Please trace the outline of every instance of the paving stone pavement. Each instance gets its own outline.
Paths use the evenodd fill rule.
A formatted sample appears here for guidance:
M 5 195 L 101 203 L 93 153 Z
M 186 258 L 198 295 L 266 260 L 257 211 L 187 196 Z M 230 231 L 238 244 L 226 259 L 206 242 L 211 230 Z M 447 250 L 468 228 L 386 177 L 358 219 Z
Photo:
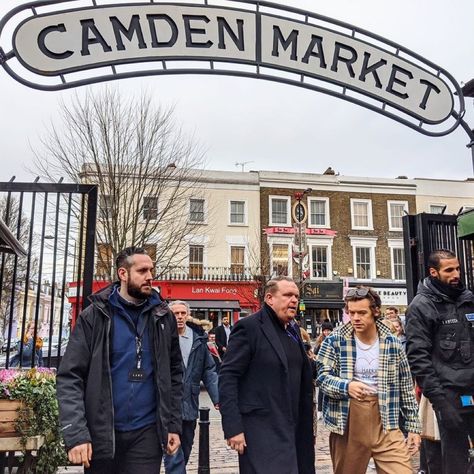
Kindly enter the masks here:
M 212 474 L 238 474 L 238 455 L 228 447 L 223 437 L 219 413 L 214 408 L 210 399 L 205 390 L 202 390 L 200 397 L 200 407 L 210 407 L 210 470 Z M 333 473 L 329 450 L 329 433 L 320 420 L 318 423 L 318 434 L 316 444 L 316 474 Z M 195 447 L 192 452 L 187 468 L 187 474 L 194 474 L 198 472 L 198 464 L 199 426 L 196 431 L 195 443 Z M 78 474 L 83 472 L 82 468 L 78 467 L 70 467 L 66 468 L 61 468 L 57 473 L 66 474 Z M 369 467 L 366 474 L 375 474 L 376 470 Z M 418 460 L 414 459 L 414 474 L 417 470 Z M 160 474 L 164 474 L 163 467 Z

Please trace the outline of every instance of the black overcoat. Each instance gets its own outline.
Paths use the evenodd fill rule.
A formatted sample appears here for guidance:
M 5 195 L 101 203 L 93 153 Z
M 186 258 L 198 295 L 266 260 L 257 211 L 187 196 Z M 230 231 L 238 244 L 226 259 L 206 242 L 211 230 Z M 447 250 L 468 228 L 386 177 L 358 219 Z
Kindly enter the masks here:
M 262 310 L 239 321 L 233 328 L 219 377 L 220 408 L 224 433 L 226 439 L 243 432 L 246 438 L 247 448 L 240 460 L 241 474 L 311 474 L 315 473 L 314 460 L 312 395 L 313 389 L 309 362 L 305 354 L 301 383 L 298 426 L 294 425 L 291 412 L 288 365 L 287 358 L 271 317 L 271 310 L 266 304 Z
M 221 325 L 216 328 L 215 333 L 215 340 L 221 359 L 225 355 L 225 351 L 223 351 L 223 347 L 227 347 L 228 342 L 227 341 L 227 337 L 224 326 L 222 325 Z

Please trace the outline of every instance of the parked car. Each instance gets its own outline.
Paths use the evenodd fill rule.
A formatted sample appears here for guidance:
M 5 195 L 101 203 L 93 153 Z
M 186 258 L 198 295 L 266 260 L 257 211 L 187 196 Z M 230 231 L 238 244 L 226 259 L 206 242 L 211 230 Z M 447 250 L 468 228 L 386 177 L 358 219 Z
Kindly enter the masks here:
M 51 356 L 58 356 L 59 342 L 59 336 L 54 334 L 51 338 Z M 42 346 L 43 358 L 48 357 L 49 353 L 50 337 L 44 337 L 43 340 L 43 348 Z M 61 338 L 61 344 L 60 355 L 63 356 L 68 343 L 69 338 Z
M 15 352 L 19 349 L 20 341 L 19 339 L 15 339 L 10 341 L 10 352 Z M 1 351 L 2 353 L 6 353 L 8 348 L 8 342 L 6 339 L 1 346 Z

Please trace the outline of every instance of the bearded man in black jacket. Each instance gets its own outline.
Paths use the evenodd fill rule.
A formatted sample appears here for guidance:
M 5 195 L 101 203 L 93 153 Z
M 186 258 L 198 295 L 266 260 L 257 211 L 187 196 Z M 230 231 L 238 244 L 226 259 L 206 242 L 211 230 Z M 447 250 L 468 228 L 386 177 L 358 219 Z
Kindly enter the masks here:
M 80 314 L 58 371 L 57 380 L 57 393 L 62 431 L 69 459 L 74 464 L 83 464 L 87 473 L 100 474 L 154 474 L 159 473 L 163 452 L 173 455 L 179 447 L 181 429 L 182 361 L 175 318 L 166 304 L 152 287 L 153 262 L 143 248 L 129 247 L 118 254 L 116 264 L 119 281 L 91 296 L 91 304 Z
M 428 261 L 429 276 L 419 283 L 417 294 L 409 306 L 406 315 L 407 354 L 412 372 L 424 394 L 432 404 L 437 416 L 441 440 L 442 468 L 443 474 L 466 474 L 469 469 L 469 436 L 474 439 L 474 296 L 471 291 L 467 290 L 461 280 L 459 260 L 454 253 L 448 250 L 436 250 L 430 254 Z

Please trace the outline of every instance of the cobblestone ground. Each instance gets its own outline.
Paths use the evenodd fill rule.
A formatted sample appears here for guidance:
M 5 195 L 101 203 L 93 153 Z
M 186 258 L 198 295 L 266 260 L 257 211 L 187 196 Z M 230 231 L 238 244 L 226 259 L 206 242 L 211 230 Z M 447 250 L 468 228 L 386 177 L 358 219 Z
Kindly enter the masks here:
M 215 410 L 206 392 L 202 390 L 200 398 L 200 406 L 211 408 L 210 415 L 210 463 L 211 473 L 216 474 L 238 474 L 238 458 L 235 452 L 228 448 L 223 437 L 219 412 Z M 318 474 L 328 473 L 332 473 L 332 466 L 330 458 L 328 441 L 329 433 L 323 426 L 321 422 L 318 422 L 318 435 L 316 445 L 316 470 Z M 187 473 L 192 474 L 198 472 L 198 462 L 199 428 L 196 429 L 195 446 L 192 452 L 187 468 Z M 78 474 L 83 472 L 81 468 L 73 467 L 57 471 L 60 473 Z M 369 467 L 367 474 L 375 474 L 376 470 Z M 418 460 L 416 458 L 414 464 L 414 473 L 416 473 Z M 163 468 L 160 474 L 164 474 Z

